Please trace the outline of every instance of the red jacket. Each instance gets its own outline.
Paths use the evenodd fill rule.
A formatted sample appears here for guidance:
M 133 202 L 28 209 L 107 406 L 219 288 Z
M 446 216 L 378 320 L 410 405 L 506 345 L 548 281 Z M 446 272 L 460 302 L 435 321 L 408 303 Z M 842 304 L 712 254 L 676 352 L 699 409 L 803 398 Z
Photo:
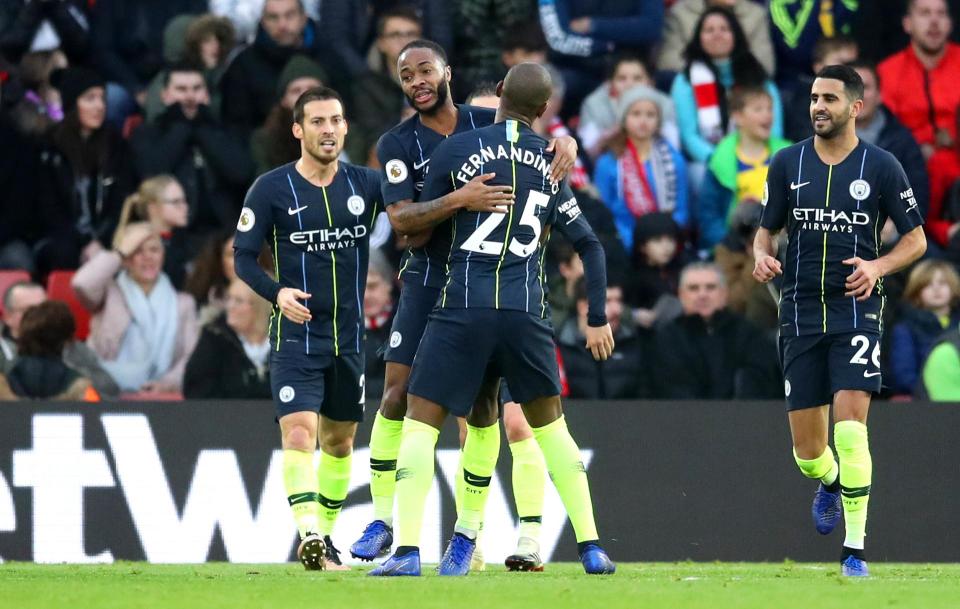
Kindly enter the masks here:
M 935 140 L 928 99 L 925 93 L 925 68 L 916 55 L 911 45 L 900 52 L 888 58 L 878 66 L 883 102 L 912 133 L 919 144 L 933 144 Z M 930 95 L 933 101 L 936 128 L 945 129 L 956 139 L 956 113 L 960 98 L 960 44 L 947 43 L 946 53 L 936 67 L 929 72 Z
M 960 178 L 960 154 L 954 150 L 940 149 L 928 160 L 928 169 L 930 177 L 930 206 L 925 226 L 927 234 L 942 247 L 946 247 L 949 240 L 948 231 L 953 222 L 942 218 L 946 194 L 953 182 Z

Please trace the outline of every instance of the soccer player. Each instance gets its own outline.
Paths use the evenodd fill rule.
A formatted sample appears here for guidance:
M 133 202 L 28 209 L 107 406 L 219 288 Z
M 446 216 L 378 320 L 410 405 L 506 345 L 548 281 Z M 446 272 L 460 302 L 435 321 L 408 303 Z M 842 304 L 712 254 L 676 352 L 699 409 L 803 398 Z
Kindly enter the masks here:
M 371 491 L 374 507 L 374 519 L 350 549 L 352 556 L 369 561 L 388 552 L 393 542 L 392 524 L 397 461 L 404 415 L 407 408 L 407 387 L 411 367 L 429 314 L 437 302 L 445 277 L 451 239 L 450 217 L 461 207 L 476 212 L 504 213 L 504 207 L 512 204 L 513 196 L 505 185 L 490 185 L 491 174 L 479 175 L 455 192 L 433 199 L 423 198 L 422 189 L 436 147 L 450 135 L 490 125 L 494 121 L 494 110 L 454 104 L 450 94 L 451 71 L 443 48 L 428 40 L 416 40 L 406 45 L 399 56 L 398 72 L 402 89 L 417 114 L 386 133 L 378 143 L 378 155 L 384 171 L 382 189 L 390 220 L 397 232 L 408 237 L 411 245 L 400 272 L 403 286 L 386 353 L 385 391 L 373 427 L 370 444 Z M 521 522 L 517 551 L 507 560 L 519 570 L 541 569 L 538 540 L 543 500 L 544 464 L 526 423 L 508 415 L 509 429 L 518 433 L 509 435 L 514 462 L 515 497 Z M 500 438 L 496 419 L 498 380 L 492 377 L 481 387 L 474 417 L 466 429 L 473 448 L 485 455 L 498 455 Z M 547 150 L 557 149 L 550 179 L 561 180 L 576 160 L 576 142 L 568 137 L 550 141 Z M 455 492 L 459 504 L 469 485 L 458 473 Z
M 551 160 L 546 141 L 529 127 L 543 112 L 551 93 L 550 76 L 541 65 L 526 63 L 513 67 L 498 88 L 501 98 L 494 125 L 453 136 L 434 150 L 434 164 L 424 188 L 424 198 L 431 199 L 457 191 L 478 174 L 495 173 L 494 183 L 508 185 L 518 204 L 501 213 L 460 210 L 454 218 L 445 283 L 418 350 L 411 374 L 408 404 L 397 467 L 398 543 L 395 553 L 370 575 L 420 575 L 419 540 L 424 504 L 434 473 L 434 451 L 440 428 L 448 413 L 465 417 L 486 374 L 504 377 L 528 420 L 574 528 L 586 573 L 612 573 L 616 568 L 599 545 L 585 469 L 563 417 L 553 335 L 545 299 L 543 256 L 551 225 L 571 240 L 584 262 L 590 295 L 587 346 L 598 361 L 608 358 L 613 348 L 613 337 L 605 316 L 605 266 L 603 250 L 583 216 L 569 187 L 549 182 Z M 439 567 L 440 575 L 466 575 L 482 519 L 484 493 L 469 506 L 467 494 L 453 536 Z M 477 483 L 467 490 L 480 494 L 494 472 L 495 458 L 470 462 L 464 458 L 465 476 Z M 468 437 L 465 454 L 471 449 Z
M 353 439 L 364 408 L 364 332 L 362 302 L 368 264 L 368 237 L 376 216 L 382 209 L 379 172 L 338 161 L 347 130 L 342 101 L 334 90 L 320 86 L 304 92 L 294 105 L 293 135 L 301 141 L 301 159 L 261 175 L 248 192 L 238 223 L 234 242 L 236 274 L 275 307 L 270 326 L 271 352 L 271 383 L 282 440 L 285 490 L 302 540 L 296 554 L 307 570 L 318 570 L 341 563 L 329 537 L 348 492 Z M 270 278 L 258 265 L 256 260 L 265 239 L 272 245 L 277 279 Z M 314 468 L 314 454 L 319 442 L 321 452 L 318 467 Z
M 866 422 L 872 393 L 881 390 L 880 349 L 884 300 L 883 277 L 909 265 L 924 253 L 926 245 L 918 203 L 899 162 L 890 153 L 857 139 L 854 122 L 863 107 L 863 81 L 854 69 L 836 64 L 820 70 L 812 86 L 809 109 L 815 136 L 778 152 L 770 164 L 764 192 L 762 219 L 754 242 L 755 278 L 764 283 L 783 273 L 780 307 L 779 345 L 795 460 L 804 476 L 820 481 L 811 510 L 817 532 L 828 535 L 843 515 L 846 529 L 841 555 L 841 572 L 849 576 L 869 575 L 863 551 L 872 472 Z M 889 217 L 902 237 L 889 253 L 880 256 L 879 232 Z M 786 264 L 778 262 L 773 235 L 783 228 L 787 234 Z M 832 402 L 838 463 L 828 444 L 829 406 Z

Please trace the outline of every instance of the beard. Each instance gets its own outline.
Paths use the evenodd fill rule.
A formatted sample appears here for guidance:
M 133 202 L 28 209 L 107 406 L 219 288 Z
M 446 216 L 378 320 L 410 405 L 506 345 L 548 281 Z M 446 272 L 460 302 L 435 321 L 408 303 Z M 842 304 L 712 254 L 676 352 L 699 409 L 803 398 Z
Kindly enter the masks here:
M 833 139 L 844 131 L 847 125 L 850 120 L 849 116 L 841 121 L 837 116 L 830 115 L 830 126 L 822 131 L 817 129 L 816 121 L 814 117 L 811 117 L 811 121 L 813 128 L 815 134 L 824 139 Z
M 303 146 L 304 151 L 318 163 L 326 165 L 332 163 L 338 159 L 339 155 L 342 150 L 342 146 L 339 146 L 334 152 L 330 153 L 323 150 L 320 145 L 320 139 L 327 139 L 325 138 L 319 138 L 314 144 L 307 146 Z
M 420 114 L 429 115 L 434 115 L 444 106 L 450 94 L 450 86 L 448 81 L 443 80 L 436 90 L 436 100 L 432 105 L 427 108 L 419 109 L 417 106 L 413 97 L 405 94 L 409 104 L 413 108 Z

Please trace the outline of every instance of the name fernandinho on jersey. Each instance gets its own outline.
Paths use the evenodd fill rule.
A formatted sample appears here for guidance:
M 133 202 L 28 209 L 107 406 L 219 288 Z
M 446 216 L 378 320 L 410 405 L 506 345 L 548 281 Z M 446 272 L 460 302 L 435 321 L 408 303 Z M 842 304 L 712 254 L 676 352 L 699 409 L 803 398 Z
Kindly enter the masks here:
M 310 252 L 327 251 L 356 247 L 356 240 L 365 237 L 368 231 L 365 225 L 356 225 L 352 227 L 337 227 L 294 232 L 289 235 L 290 242 L 296 245 L 307 245 L 306 251 Z
M 491 146 L 481 148 L 480 152 L 470 155 L 467 161 L 462 164 L 456 175 L 456 179 L 462 183 L 467 183 L 480 172 L 482 165 L 496 159 L 508 159 L 532 167 L 546 177 L 550 176 L 551 166 L 539 151 L 535 152 L 521 147 L 511 147 L 509 153 L 504 145 L 497 145 L 496 150 Z M 559 192 L 559 184 L 550 184 L 553 195 Z
M 826 208 L 794 208 L 792 212 L 795 220 L 801 223 L 800 228 L 804 230 L 809 230 L 825 232 L 853 233 L 854 226 L 865 226 L 870 224 L 870 216 L 864 212 L 854 211 L 849 213 L 841 210 L 833 210 Z

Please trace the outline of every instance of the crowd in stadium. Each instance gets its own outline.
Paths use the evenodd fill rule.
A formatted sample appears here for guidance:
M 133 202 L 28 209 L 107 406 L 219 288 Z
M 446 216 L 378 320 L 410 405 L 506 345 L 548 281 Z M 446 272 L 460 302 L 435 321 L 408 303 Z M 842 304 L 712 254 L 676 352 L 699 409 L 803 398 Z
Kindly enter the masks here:
M 403 46 L 419 37 L 435 40 L 448 51 L 453 78 L 450 92 L 458 103 L 489 95 L 509 67 L 525 61 L 548 65 L 555 96 L 534 128 L 544 136 L 576 135 L 580 157 L 568 180 L 605 249 L 608 269 L 607 313 L 618 347 L 612 359 L 597 363 L 583 347 L 588 306 L 581 262 L 570 245 L 557 238 L 550 243 L 551 307 L 565 396 L 594 399 L 742 399 L 783 397 L 776 352 L 778 287 L 753 280 L 752 237 L 759 219 L 767 166 L 776 151 L 812 135 L 808 95 L 814 74 L 825 65 L 848 62 L 862 76 L 866 90 L 857 136 L 894 153 L 904 167 L 926 221 L 929 254 L 913 268 L 885 279 L 883 371 L 887 395 L 960 400 L 960 43 L 960 3 L 939 0 L 405 0 L 0 0 L 0 266 L 2 317 L 0 397 L 83 399 L 270 398 L 266 304 L 233 271 L 233 233 L 245 194 L 257 175 L 301 156 L 291 130 L 294 103 L 303 91 L 323 83 L 343 95 L 349 126 L 344 158 L 379 169 L 375 148 L 380 135 L 413 112 L 397 81 L 397 59 Z M 378 398 L 384 379 L 379 349 L 388 337 L 404 243 L 382 215 L 373 234 L 364 310 L 367 330 L 367 398 Z M 897 231 L 878 226 L 889 248 Z M 266 246 L 260 264 L 273 269 Z

